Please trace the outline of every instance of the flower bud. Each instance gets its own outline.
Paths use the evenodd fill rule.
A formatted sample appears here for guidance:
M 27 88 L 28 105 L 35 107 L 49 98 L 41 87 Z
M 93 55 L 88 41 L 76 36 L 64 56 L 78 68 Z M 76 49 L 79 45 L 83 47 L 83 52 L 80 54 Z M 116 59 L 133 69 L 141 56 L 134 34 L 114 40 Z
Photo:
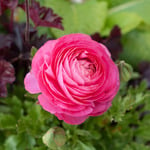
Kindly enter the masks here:
M 120 61 L 117 63 L 118 65 L 120 76 L 120 80 L 124 82 L 126 82 L 130 80 L 132 76 L 133 71 L 132 66 L 127 63 L 124 61 Z
M 45 134 L 42 139 L 44 144 L 48 146 L 49 148 L 53 149 L 57 149 L 59 147 L 63 146 L 65 144 L 66 140 L 65 132 L 62 128 L 58 127 L 53 127 L 55 128 L 50 128 Z

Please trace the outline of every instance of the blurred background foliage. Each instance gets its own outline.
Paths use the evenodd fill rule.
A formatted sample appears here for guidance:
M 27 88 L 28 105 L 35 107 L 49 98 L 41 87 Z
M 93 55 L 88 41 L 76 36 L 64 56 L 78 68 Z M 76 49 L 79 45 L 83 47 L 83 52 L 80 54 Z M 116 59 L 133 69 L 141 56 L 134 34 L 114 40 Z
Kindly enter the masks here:
M 25 31 L 26 13 L 24 0 L 14 0 L 12 4 L 9 0 L 1 0 L 0 7 L 0 98 L 0 150 L 45 150 L 49 149 L 64 150 L 124 150 L 149 150 L 150 148 L 150 69 L 150 5 L 150 0 L 85 0 L 81 3 L 70 2 L 72 0 L 32 0 L 32 4 L 29 9 L 31 14 L 36 11 L 35 17 L 30 16 L 30 28 L 29 32 L 30 38 L 29 43 L 25 38 Z M 37 95 L 31 95 L 26 92 L 24 88 L 23 82 L 25 74 L 30 68 L 31 59 L 35 52 L 45 41 L 58 38 L 63 35 L 78 32 L 88 34 L 95 40 L 104 44 L 108 47 L 112 55 L 112 57 L 120 68 L 120 78 L 122 79 L 119 92 L 113 101 L 112 107 L 104 115 L 97 117 L 91 117 L 82 124 L 77 126 L 69 125 L 59 120 L 54 116 L 43 110 L 37 103 Z M 120 60 L 126 61 L 120 66 Z M 12 20 L 11 14 L 15 15 Z M 126 66 L 126 63 L 131 64 Z M 39 19 L 41 22 L 39 25 Z

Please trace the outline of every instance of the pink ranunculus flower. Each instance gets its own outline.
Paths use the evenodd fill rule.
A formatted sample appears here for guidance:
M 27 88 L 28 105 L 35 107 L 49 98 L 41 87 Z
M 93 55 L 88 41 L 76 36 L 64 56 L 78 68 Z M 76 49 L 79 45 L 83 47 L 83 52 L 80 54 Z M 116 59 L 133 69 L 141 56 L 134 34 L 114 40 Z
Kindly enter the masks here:
M 59 120 L 64 120 L 65 122 L 73 125 L 82 123 L 90 116 L 97 116 L 102 114 L 107 111 L 110 106 L 113 99 L 117 93 L 120 85 L 118 68 L 112 60 L 109 52 L 105 46 L 94 41 L 87 35 L 77 33 L 79 34 L 72 34 L 64 36 L 56 40 L 52 40 L 45 43 L 37 52 L 34 57 L 32 61 L 32 68 L 30 72 L 26 75 L 24 82 L 26 90 L 33 94 L 40 93 L 38 97 L 39 104 L 47 111 L 57 116 Z

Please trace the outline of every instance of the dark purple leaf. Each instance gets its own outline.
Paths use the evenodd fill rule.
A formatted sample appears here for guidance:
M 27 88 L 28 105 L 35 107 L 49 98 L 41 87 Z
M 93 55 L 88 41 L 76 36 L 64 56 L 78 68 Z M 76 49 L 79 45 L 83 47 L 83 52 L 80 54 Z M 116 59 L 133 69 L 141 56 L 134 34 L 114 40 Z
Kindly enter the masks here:
M 94 33 L 96 34 L 91 35 L 92 39 L 100 43 L 104 42 L 103 41 L 103 39 L 99 33 Z
M 51 40 L 47 38 L 46 35 L 41 35 L 43 36 L 39 37 L 36 30 L 30 26 L 29 35 L 30 33 L 30 43 L 25 42 L 25 24 L 20 24 L 14 23 L 14 28 L 12 33 L 8 34 L 1 34 L 0 37 L 0 58 L 3 58 L 9 61 L 13 61 L 17 59 L 22 59 L 29 60 L 31 47 L 33 46 L 37 48 L 41 47 L 47 40 Z
M 129 126 L 130 128 L 135 129 L 139 127 L 139 125 L 135 123 L 130 123 Z
M 0 82 L 0 98 L 3 97 L 7 97 L 7 87 L 6 86 L 8 85 L 4 84 L 6 83 Z
M 136 109 L 134 110 L 139 111 L 144 108 L 145 104 L 139 104 L 136 108 Z
M 119 27 L 117 26 L 115 26 L 112 30 L 109 36 L 107 37 L 100 37 L 102 36 L 98 33 L 94 33 L 96 34 L 91 35 L 92 39 L 98 42 L 102 43 L 107 47 L 111 54 L 113 59 L 115 60 L 118 59 L 119 53 L 122 52 L 121 36 L 121 31 Z
M 46 35 L 43 35 L 39 37 L 37 32 L 31 25 L 30 28 L 29 32 L 30 36 L 30 40 L 29 43 L 25 42 L 25 24 L 22 24 L 14 23 L 13 27 L 13 31 L 11 33 L 7 34 L 0 35 L 0 58 L 3 59 L 4 59 L 12 63 L 15 68 L 15 71 L 17 75 L 20 71 L 20 69 L 21 67 L 25 74 L 28 71 L 30 63 L 31 57 L 30 55 L 32 46 L 36 47 L 37 49 L 41 47 L 47 40 L 51 40 L 46 37 Z
M 139 115 L 139 120 L 142 120 L 146 115 L 150 115 L 150 111 L 148 110 L 143 112 Z
M 2 14 L 6 9 L 10 9 L 12 11 L 16 8 L 18 4 L 18 0 L 0 0 L 0 15 L 2 15 Z
M 146 80 L 148 84 L 148 88 L 150 89 L 150 62 L 144 62 L 144 61 L 140 63 L 138 68 L 141 75 L 141 78 Z
M 140 63 L 138 67 L 138 72 L 140 73 L 140 77 L 135 79 L 130 80 L 128 84 L 129 86 L 132 85 L 133 87 L 137 87 L 141 82 L 143 80 L 145 80 L 147 83 L 147 88 L 150 89 L 150 62 L 148 62 L 144 61 Z
M 10 61 L 10 60 L 18 55 L 17 53 L 16 55 L 16 51 L 17 49 L 14 44 L 14 39 L 15 39 L 13 34 L 0 34 L 0 56 L 1 60 L 2 58 Z
M 0 34 L 0 50 L 6 48 L 10 48 L 13 41 L 13 37 L 11 35 L 7 34 L 8 35 L 2 34 Z
M 30 6 L 29 7 L 30 17 L 34 23 L 36 28 L 38 26 L 52 27 L 60 29 L 64 30 L 63 29 L 62 22 L 62 18 L 60 17 L 56 14 L 54 14 L 52 9 L 51 8 L 41 7 L 39 3 L 34 0 L 32 0 L 32 2 Z M 20 5 L 21 8 L 25 11 L 26 11 L 25 8 L 25 3 L 24 3 Z
M 141 78 L 135 78 L 137 79 L 133 79 L 129 80 L 128 85 L 129 86 L 131 86 L 135 88 L 135 87 L 139 86 L 142 80 Z
M 6 60 L 0 59 L 0 97 L 6 97 L 7 94 L 7 90 L 6 85 L 9 83 L 13 83 L 15 80 L 15 72 L 14 68 L 11 63 L 7 62 Z

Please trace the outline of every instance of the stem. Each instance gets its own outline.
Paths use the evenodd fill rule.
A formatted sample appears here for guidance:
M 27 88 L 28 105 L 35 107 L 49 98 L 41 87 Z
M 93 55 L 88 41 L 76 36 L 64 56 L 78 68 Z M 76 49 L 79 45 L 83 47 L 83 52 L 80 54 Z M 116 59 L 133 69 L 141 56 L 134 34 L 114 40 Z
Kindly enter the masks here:
M 30 29 L 29 22 L 29 0 L 25 0 L 25 4 L 26 16 L 26 23 L 25 36 L 25 40 L 28 44 L 30 38 L 29 33 L 29 27 Z
M 31 0 L 31 5 L 33 5 L 33 0 Z
M 14 21 L 13 23 L 14 14 L 14 10 L 11 10 L 10 22 L 9 27 L 11 33 L 13 30 L 13 25 Z

